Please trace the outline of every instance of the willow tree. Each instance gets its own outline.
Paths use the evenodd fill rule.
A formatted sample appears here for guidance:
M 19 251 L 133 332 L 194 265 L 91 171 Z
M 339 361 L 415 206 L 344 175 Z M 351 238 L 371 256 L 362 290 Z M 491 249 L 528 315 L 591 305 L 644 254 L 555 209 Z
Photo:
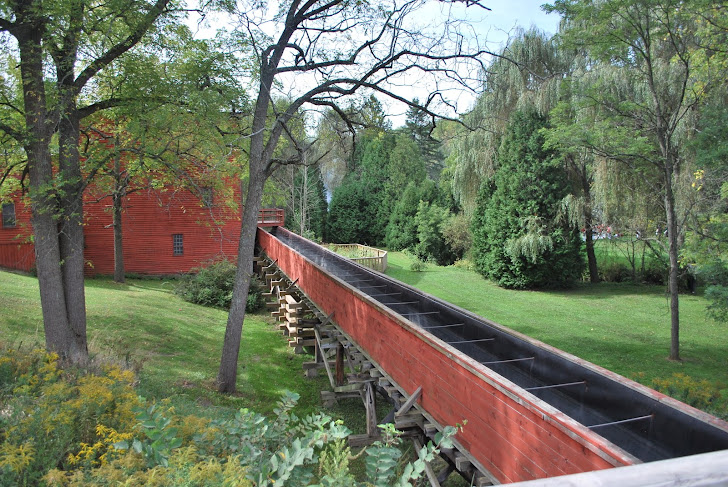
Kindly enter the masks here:
M 0 2 L 0 30 L 4 52 L 19 60 L 20 86 L 3 87 L 5 96 L 0 115 L 0 130 L 16 139 L 23 147 L 27 157 L 36 259 L 47 348 L 74 362 L 86 361 L 87 353 L 83 244 L 83 190 L 85 186 L 79 155 L 80 122 L 83 118 L 119 102 L 115 97 L 99 98 L 93 88 L 98 75 L 140 42 L 160 19 L 170 13 L 171 0 L 125 0 L 101 4 L 88 0 L 64 0 L 53 2 L 37 0 L 5 0 Z M 6 42 L 9 34 L 17 43 Z M 13 93 L 23 93 L 19 101 Z M 57 152 L 56 165 L 52 155 Z
M 346 119 L 346 107 L 353 94 L 365 90 L 412 105 L 411 90 L 396 92 L 397 83 L 430 79 L 435 83 L 432 89 L 435 93 L 421 103 L 421 108 L 431 115 L 438 114 L 438 103 L 445 96 L 436 83 L 442 79 L 468 84 L 458 65 L 475 62 L 478 70 L 477 56 L 484 53 L 476 47 L 468 46 L 459 30 L 462 25 L 453 18 L 427 29 L 417 27 L 415 16 L 426 1 L 420 0 L 362 2 L 354 0 L 290 0 L 279 4 L 276 11 L 269 14 L 267 8 L 258 1 L 242 2 L 229 12 L 238 20 L 237 30 L 240 34 L 240 51 L 254 56 L 250 76 L 256 80 L 248 165 L 250 177 L 242 194 L 246 194 L 242 221 L 237 272 L 217 380 L 220 391 L 231 392 L 235 390 L 239 350 L 253 258 L 257 220 L 265 181 L 282 163 L 274 158 L 275 150 L 281 137 L 291 138 L 286 125 L 300 109 L 331 109 Z M 460 7 L 482 8 L 478 1 L 457 2 L 433 2 L 447 9 L 460 2 Z M 271 111 L 276 95 L 291 101 L 283 111 Z
M 558 151 L 572 180 L 572 188 L 570 193 L 562 202 L 563 213 L 577 226 L 583 230 L 590 279 L 592 283 L 599 282 L 599 276 L 594 245 L 596 226 L 607 223 L 623 232 L 648 234 L 643 217 L 654 217 L 652 192 L 646 188 L 643 181 L 635 178 L 619 165 L 597 153 L 594 149 L 582 143 L 583 134 L 599 131 L 599 108 L 586 106 L 595 84 L 599 85 L 605 74 L 600 66 L 589 65 L 589 60 L 581 56 L 575 56 L 574 68 L 560 86 L 559 102 L 550 112 L 550 127 L 544 130 L 546 147 Z M 636 271 L 634 253 L 626 255 L 633 264 L 633 272 Z M 648 242 L 644 238 L 641 243 Z
M 467 214 L 473 212 L 481 183 L 492 178 L 497 167 L 497 150 L 511 115 L 518 109 L 534 107 L 542 113 L 547 113 L 558 102 L 558 88 L 563 75 L 569 71 L 571 60 L 556 49 L 555 43 L 543 32 L 532 29 L 519 32 L 513 40 L 504 48 L 490 65 L 485 75 L 483 91 L 472 110 L 464 119 L 469 130 L 457 140 L 455 166 L 452 170 L 452 185 L 454 196 Z
M 457 148 L 457 158 L 453 173 L 453 191 L 466 212 L 471 212 L 477 200 L 476 195 L 483 181 L 493 178 L 497 167 L 497 149 L 509 118 L 516 110 L 535 108 L 544 114 L 558 106 L 562 107 L 559 117 L 566 117 L 570 108 L 570 100 L 574 95 L 574 84 L 568 81 L 572 73 L 585 70 L 585 59 L 576 51 L 565 49 L 544 33 L 534 29 L 520 32 L 502 52 L 500 57 L 490 66 L 486 78 L 485 92 L 479 98 L 473 110 L 466 119 L 472 131 L 460 139 Z M 567 144 L 559 144 L 549 140 L 550 148 L 557 149 L 572 180 L 571 189 L 562 201 L 563 215 L 567 215 L 574 224 L 585 229 L 586 251 L 591 281 L 598 282 L 599 278 L 592 236 L 596 217 L 595 207 L 596 203 L 592 195 L 594 186 L 593 155 L 589 150 L 574 150 Z
M 549 9 L 564 15 L 565 27 L 559 35 L 565 46 L 583 50 L 596 62 L 600 63 L 605 75 L 600 83 L 593 86 L 585 105 L 599 109 L 600 119 L 592 131 L 583 134 L 582 144 L 604 157 L 624 164 L 636 178 L 642 178 L 661 199 L 664 207 L 669 261 L 669 285 L 671 322 L 671 343 L 669 357 L 679 361 L 679 299 L 678 294 L 679 260 L 682 226 L 676 195 L 687 169 L 684 144 L 691 131 L 691 116 L 699 105 L 708 85 L 696 86 L 694 76 L 695 60 L 693 54 L 696 40 L 691 5 L 680 0 L 606 0 L 598 2 L 583 0 L 558 0 Z

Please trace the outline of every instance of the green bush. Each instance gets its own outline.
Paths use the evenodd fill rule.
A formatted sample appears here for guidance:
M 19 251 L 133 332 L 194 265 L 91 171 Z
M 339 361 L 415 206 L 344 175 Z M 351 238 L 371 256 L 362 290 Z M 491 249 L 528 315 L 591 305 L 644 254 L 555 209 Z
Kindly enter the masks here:
M 442 234 L 442 228 L 450 216 L 450 211 L 439 206 L 435 203 L 429 204 L 420 200 L 415 220 L 417 231 L 417 242 L 413 249 L 414 254 L 421 260 L 429 261 L 433 261 L 440 265 L 449 265 L 453 263 L 456 256 L 448 246 Z
M 185 300 L 189 302 L 206 306 L 228 309 L 231 303 L 236 271 L 236 265 L 226 260 L 219 260 L 211 263 L 206 266 L 196 269 L 190 274 L 183 277 L 174 291 Z M 245 311 L 254 312 L 263 307 L 263 299 L 261 295 L 261 283 L 257 278 L 252 277 Z
M 623 263 L 617 262 L 610 262 L 602 265 L 598 268 L 600 280 L 606 282 L 627 282 L 633 280 L 633 275 L 631 269 Z
M 667 265 L 656 260 L 649 260 L 640 274 L 640 282 L 647 284 L 662 285 L 668 282 L 669 269 Z M 685 287 L 684 283 L 680 283 L 680 287 Z
M 450 249 L 457 259 L 462 259 L 468 252 L 472 244 L 471 225 L 470 219 L 462 213 L 450 216 L 442 225 L 441 228 L 443 237 L 447 245 Z
M 467 259 L 459 259 L 461 260 L 456 260 L 453 264 L 454 267 L 460 269 L 470 271 L 474 271 L 476 270 L 475 265 L 471 260 Z

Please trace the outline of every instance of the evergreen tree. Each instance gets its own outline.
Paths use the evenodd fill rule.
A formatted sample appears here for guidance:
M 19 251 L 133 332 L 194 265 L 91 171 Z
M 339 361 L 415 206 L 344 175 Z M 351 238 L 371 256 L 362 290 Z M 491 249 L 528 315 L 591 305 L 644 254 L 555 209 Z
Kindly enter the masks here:
M 394 145 L 394 136 L 381 132 L 362 144 L 360 163 L 356 165 L 358 170 L 347 175 L 342 183 L 333 193 L 329 211 L 327 236 L 330 241 L 338 243 L 359 243 L 377 246 L 384 243 L 385 229 L 389 219 L 389 212 L 384 210 L 385 192 L 384 188 L 387 180 L 390 154 Z
M 384 192 L 382 202 L 378 210 L 378 221 L 385 226 L 385 238 L 386 236 L 386 229 L 394 212 L 408 185 L 412 183 L 418 187 L 426 178 L 425 163 L 415 142 L 404 134 L 400 133 L 395 138 L 389 157 L 384 184 Z M 414 202 L 414 209 L 410 205 L 408 213 L 415 214 L 418 200 Z
M 410 107 L 407 111 L 407 117 L 404 130 L 409 137 L 415 144 L 418 149 L 417 151 L 421 156 L 426 168 L 428 176 L 434 180 L 438 180 L 441 172 L 444 167 L 444 158 L 440 149 L 441 143 L 433 137 L 433 132 L 435 127 L 433 118 L 423 110 L 417 107 Z
M 443 235 L 443 227 L 451 216 L 450 212 L 445 208 L 441 207 L 435 203 L 428 203 L 424 201 L 420 201 L 415 219 L 415 223 L 417 228 L 417 237 L 418 241 L 414 248 L 415 255 L 422 260 L 433 260 L 439 265 L 449 265 L 453 263 L 455 259 L 455 254 L 451 251 L 446 242 Z
M 424 201 L 430 203 L 434 200 L 437 193 L 437 188 L 432 180 L 427 179 L 420 185 L 414 182 L 410 182 L 395 205 L 391 214 L 386 230 L 385 244 L 389 249 L 396 250 L 400 250 L 412 248 L 418 243 L 418 228 L 415 219 L 420 201 Z
M 547 124 L 545 118 L 532 110 L 514 112 L 498 153 L 498 168 L 492 185 L 485 185 L 481 190 L 474 220 L 474 237 L 473 250 L 477 271 L 504 287 L 521 289 L 565 286 L 580 277 L 584 264 L 580 252 L 580 238 L 578 229 L 569 226 L 568 221 L 559 217 L 560 201 L 568 194 L 569 186 L 567 176 L 554 153 L 543 148 L 543 137 L 539 131 Z
M 376 209 L 381 202 L 381 192 L 370 191 L 362 179 L 354 174 L 349 174 L 333 194 L 329 207 L 326 236 L 328 240 L 335 243 L 358 243 L 370 245 L 378 245 L 382 242 L 383 227 L 378 226 Z

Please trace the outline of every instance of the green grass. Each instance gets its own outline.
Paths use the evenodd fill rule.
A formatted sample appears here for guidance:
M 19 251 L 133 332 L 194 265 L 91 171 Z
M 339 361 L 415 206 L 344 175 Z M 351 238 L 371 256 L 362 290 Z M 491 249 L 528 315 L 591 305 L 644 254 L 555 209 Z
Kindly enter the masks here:
M 469 310 L 479 315 L 650 386 L 652 379 L 669 377 L 674 373 L 681 372 L 697 379 L 706 379 L 722 388 L 725 396 L 728 392 L 728 347 L 726 343 L 727 326 L 708 319 L 705 313 L 707 301 L 700 296 L 680 295 L 681 339 L 681 363 L 667 360 L 670 343 L 670 326 L 669 303 L 664 287 L 605 283 L 597 285 L 582 284 L 571 290 L 542 292 L 505 290 L 485 280 L 473 271 L 453 266 L 441 267 L 429 264 L 423 272 L 410 271 L 411 258 L 399 252 L 389 252 L 388 274 L 433 295 Z
M 269 413 L 284 390 L 291 390 L 301 395 L 297 413 L 304 414 L 319 410 L 319 393 L 324 379 L 308 380 L 303 377 L 302 362 L 312 358 L 302 355 L 295 355 L 266 314 L 251 315 L 246 318 L 239 360 L 237 394 L 230 396 L 216 393 L 214 386 L 221 350 L 227 315 L 225 311 L 186 303 L 173 293 L 174 280 L 130 280 L 124 285 L 105 279 L 91 279 L 86 282 L 89 351 L 92 356 L 102 360 L 123 361 L 139 370 L 139 392 L 149 398 L 169 397 L 180 412 L 202 412 L 230 415 L 239 408 L 246 407 L 261 413 Z M 37 280 L 32 277 L 0 271 L 0 300 L 3 304 L 0 319 L 2 340 L 15 346 L 27 346 L 44 343 L 44 339 Z

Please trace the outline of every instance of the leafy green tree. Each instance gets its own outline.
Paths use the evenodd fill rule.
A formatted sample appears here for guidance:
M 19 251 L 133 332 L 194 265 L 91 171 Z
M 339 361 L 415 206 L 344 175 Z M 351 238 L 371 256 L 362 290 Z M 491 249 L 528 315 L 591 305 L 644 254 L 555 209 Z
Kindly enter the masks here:
M 73 362 L 84 362 L 87 358 L 83 241 L 83 208 L 82 195 L 85 184 L 79 154 L 80 125 L 84 117 L 123 102 L 112 94 L 108 97 L 94 89 L 101 72 L 110 67 L 139 43 L 161 18 L 171 18 L 173 1 L 126 0 L 100 4 L 84 0 L 50 2 L 9 0 L 0 2 L 0 34 L 12 36 L 17 43 L 2 41 L 3 53 L 15 58 L 20 69 L 19 83 L 4 92 L 9 95 L 0 115 L 0 130 L 22 145 L 27 157 L 36 259 L 47 348 Z M 55 167 L 53 153 L 57 154 Z
M 694 55 L 696 46 L 695 4 L 678 0 L 608 0 L 600 2 L 581 0 L 559 0 L 547 9 L 563 14 L 565 27 L 559 34 L 563 46 L 585 51 L 601 73 L 602 82 L 594 85 L 584 105 L 599 108 L 601 116 L 598 124 L 583 133 L 581 145 L 595 150 L 597 154 L 625 165 L 634 178 L 642 178 L 660 198 L 665 214 L 667 237 L 665 249 L 669 258 L 669 283 L 671 326 L 670 359 L 679 361 L 679 254 L 684 232 L 684 212 L 680 204 L 681 183 L 688 179 L 690 161 L 686 158 L 685 143 L 691 132 L 694 114 L 712 85 L 724 79 L 704 79 L 697 85 L 694 73 L 698 60 Z
M 194 40 L 188 28 L 178 27 L 167 32 L 160 47 L 150 50 L 145 44 L 99 75 L 98 89 L 124 99 L 124 103 L 86 118 L 81 127 L 81 150 L 83 171 L 90 186 L 91 198 L 96 200 L 111 199 L 114 239 L 114 280 L 123 283 L 124 275 L 122 220 L 128 195 L 145 189 L 166 187 L 187 190 L 198 196 L 201 204 L 207 208 L 209 217 L 215 219 L 220 216 L 219 208 L 232 204 L 230 182 L 238 176 L 229 160 L 230 124 L 231 114 L 247 104 L 246 93 L 232 74 L 236 61 L 230 56 L 216 51 L 214 41 Z
M 560 203 L 569 190 L 569 183 L 564 170 L 555 153 L 543 148 L 543 137 L 539 131 L 547 124 L 545 118 L 532 110 L 518 111 L 512 117 L 498 154 L 498 170 L 492 183 L 482 186 L 474 219 L 473 252 L 477 270 L 503 287 L 522 289 L 566 286 L 581 276 L 583 265 L 580 249 L 581 243 L 578 230 L 560 216 Z
M 705 295 L 711 302 L 708 308 L 708 313 L 713 319 L 724 322 L 728 320 L 728 111 L 724 102 L 726 94 L 722 92 L 721 96 L 713 97 L 714 103 L 707 104 L 702 112 L 698 132 L 691 145 L 696 154 L 696 167 L 691 188 L 694 193 L 700 195 L 699 209 L 690 221 L 682 256 L 689 266 L 705 284 Z M 687 276 L 691 279 L 695 276 Z

